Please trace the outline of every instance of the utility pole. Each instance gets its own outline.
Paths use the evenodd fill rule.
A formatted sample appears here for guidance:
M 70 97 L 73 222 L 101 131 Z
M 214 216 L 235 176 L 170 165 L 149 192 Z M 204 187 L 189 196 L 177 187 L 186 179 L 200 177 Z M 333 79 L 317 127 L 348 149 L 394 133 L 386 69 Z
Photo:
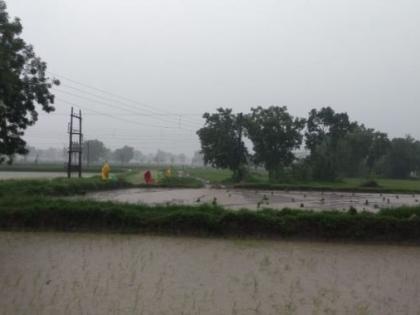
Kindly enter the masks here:
M 237 147 L 239 158 L 239 166 L 238 173 L 239 179 L 243 180 L 242 179 L 243 175 L 244 175 L 242 169 L 242 164 L 246 161 L 242 161 L 242 156 L 244 152 L 243 152 L 242 147 L 242 143 L 243 123 L 243 113 L 239 113 L 238 116 L 237 121 L 238 129 L 238 147 Z
M 78 115 L 74 113 L 73 106 L 71 109 L 70 121 L 68 130 L 69 136 L 68 164 L 67 165 L 67 177 L 71 178 L 72 171 L 77 171 L 79 179 L 82 175 L 82 143 L 83 139 L 82 132 L 82 115 L 80 109 Z M 78 129 L 75 128 L 74 120 L 78 120 Z M 74 164 L 75 161 L 78 164 Z
M 239 133 L 238 138 L 238 145 L 239 155 L 241 159 L 243 153 L 242 150 L 242 142 L 243 124 L 243 113 L 239 113 L 238 116 L 238 120 L 237 118 L 238 124 Z
M 88 141 L 86 142 L 87 146 L 86 145 L 87 152 L 86 159 L 87 163 L 87 167 L 91 166 L 90 165 L 90 142 Z

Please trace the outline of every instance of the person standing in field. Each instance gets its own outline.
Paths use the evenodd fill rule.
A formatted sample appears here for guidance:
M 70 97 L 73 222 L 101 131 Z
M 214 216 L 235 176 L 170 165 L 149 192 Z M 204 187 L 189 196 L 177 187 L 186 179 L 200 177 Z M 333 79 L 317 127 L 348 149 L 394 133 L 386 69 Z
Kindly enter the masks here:
M 106 160 L 102 168 L 101 173 L 102 180 L 108 180 L 109 178 L 109 174 L 111 169 L 110 166 Z
M 150 170 L 147 170 L 144 174 L 144 180 L 146 184 L 152 184 L 153 182 L 152 174 L 151 174 Z

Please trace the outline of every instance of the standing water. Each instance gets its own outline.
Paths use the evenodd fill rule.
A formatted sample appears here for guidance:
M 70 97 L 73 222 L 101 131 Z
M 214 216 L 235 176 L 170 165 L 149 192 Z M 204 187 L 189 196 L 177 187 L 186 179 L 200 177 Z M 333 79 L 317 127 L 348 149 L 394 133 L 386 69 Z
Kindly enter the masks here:
M 416 314 L 420 309 L 420 247 L 406 246 L 338 244 L 302 242 L 233 240 L 105 234 L 32 233 L 0 232 L 0 302 L 2 314 Z

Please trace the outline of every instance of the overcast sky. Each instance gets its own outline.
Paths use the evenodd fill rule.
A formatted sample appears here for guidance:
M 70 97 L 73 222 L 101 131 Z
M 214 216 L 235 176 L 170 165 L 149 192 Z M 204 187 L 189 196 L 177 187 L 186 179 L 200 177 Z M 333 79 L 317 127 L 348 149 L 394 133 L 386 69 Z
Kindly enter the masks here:
M 191 155 L 200 146 L 194 131 L 202 124 L 201 114 L 221 106 L 231 107 L 237 112 L 247 112 L 251 106 L 287 105 L 293 115 L 306 117 L 309 110 L 314 107 L 331 106 L 337 111 L 346 111 L 352 119 L 388 133 L 393 137 L 408 134 L 420 138 L 420 0 L 205 0 L 11 0 L 6 1 L 10 15 L 20 17 L 24 28 L 23 37 L 48 64 L 48 70 L 75 81 L 62 79 L 62 86 L 57 89 L 57 109 L 55 114 L 41 116 L 36 126 L 27 130 L 29 143 L 40 147 L 63 146 L 67 143 L 66 130 L 70 103 L 79 106 L 85 115 L 84 124 L 85 138 L 98 138 L 113 148 L 127 143 L 147 153 L 159 149 Z M 106 94 L 89 86 L 113 93 Z

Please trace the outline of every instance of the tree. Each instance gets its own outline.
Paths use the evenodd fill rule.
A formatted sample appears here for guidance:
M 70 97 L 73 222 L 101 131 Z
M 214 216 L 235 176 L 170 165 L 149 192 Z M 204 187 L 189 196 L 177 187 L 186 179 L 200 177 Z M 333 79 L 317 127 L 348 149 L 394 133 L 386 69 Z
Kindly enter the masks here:
M 284 168 L 291 165 L 295 158 L 293 150 L 299 148 L 302 142 L 303 137 L 301 132 L 305 126 L 305 119 L 297 118 L 293 118 L 287 111 L 287 107 L 272 106 L 265 109 L 261 107 L 251 108 L 251 114 L 247 115 L 246 124 L 246 133 L 253 143 L 255 153 L 254 160 L 257 163 L 262 163 L 268 172 L 270 180 L 280 180 L 284 172 Z
M 373 171 L 374 167 L 377 162 L 389 152 L 391 146 L 391 142 L 388 137 L 386 133 L 379 132 L 375 132 L 373 135 L 371 145 L 370 144 L 366 162 L 368 169 L 370 175 Z
M 390 142 L 386 134 L 374 130 L 363 125 L 357 125 L 344 136 L 338 139 L 336 151 L 337 161 L 337 170 L 341 175 L 350 177 L 364 175 L 371 175 L 375 164 L 389 151 Z
M 100 141 L 95 139 L 96 140 L 87 140 L 83 142 L 83 156 L 85 161 L 89 164 L 97 162 L 101 159 L 104 159 L 106 155 L 107 151 L 107 150 L 103 142 Z
M 233 114 L 231 109 L 218 108 L 215 114 L 204 113 L 203 117 L 206 121 L 204 127 L 197 131 L 201 144 L 201 152 L 203 155 L 205 164 L 209 164 L 215 167 L 222 168 L 227 168 L 233 171 L 233 179 L 239 181 L 243 179 L 245 175 L 245 169 L 248 153 L 242 138 L 243 126 L 243 118 L 242 114 Z
M 113 155 L 115 160 L 120 161 L 121 163 L 121 165 L 126 164 L 134 157 L 134 148 L 133 148 L 129 146 L 125 146 L 121 148 L 115 150 Z
M 333 109 L 329 107 L 325 107 L 318 111 L 315 109 L 311 109 L 307 123 L 307 131 L 305 134 L 306 141 L 306 146 L 310 151 L 310 159 L 314 178 L 324 180 L 333 180 L 337 178 L 338 174 L 338 162 L 337 147 L 340 139 L 344 138 L 347 134 L 357 128 L 357 123 L 351 123 L 347 114 L 345 113 L 335 113 Z
M 390 148 L 388 153 L 385 158 L 385 171 L 386 175 L 392 178 L 399 178 L 401 179 L 409 177 L 411 172 L 415 172 L 419 170 L 420 160 L 420 142 L 416 140 L 410 136 L 403 138 L 396 138 L 392 139 Z
M 18 17 L 10 22 L 5 2 L 0 0 L 0 164 L 7 159 L 10 164 L 12 162 L 14 154 L 27 154 L 26 143 L 22 138 L 25 129 L 29 126 L 33 125 L 37 120 L 38 115 L 36 104 L 41 105 L 41 109 L 46 112 L 50 112 L 54 110 L 54 96 L 50 91 L 53 85 L 58 85 L 59 81 L 54 79 L 50 80 L 45 74 L 47 67 L 46 63 L 36 56 L 32 46 L 25 43 L 25 41 L 19 37 L 22 31 L 22 26 Z
M 309 114 L 309 117 L 307 121 L 307 132 L 305 133 L 306 141 L 306 147 L 311 151 L 315 149 L 317 145 L 321 144 L 326 139 L 324 138 L 329 137 L 329 145 L 334 148 L 337 144 L 339 139 L 345 136 L 350 131 L 357 127 L 357 123 L 351 123 L 347 114 L 348 113 L 337 113 L 330 107 L 325 107 L 320 110 L 312 109 Z

